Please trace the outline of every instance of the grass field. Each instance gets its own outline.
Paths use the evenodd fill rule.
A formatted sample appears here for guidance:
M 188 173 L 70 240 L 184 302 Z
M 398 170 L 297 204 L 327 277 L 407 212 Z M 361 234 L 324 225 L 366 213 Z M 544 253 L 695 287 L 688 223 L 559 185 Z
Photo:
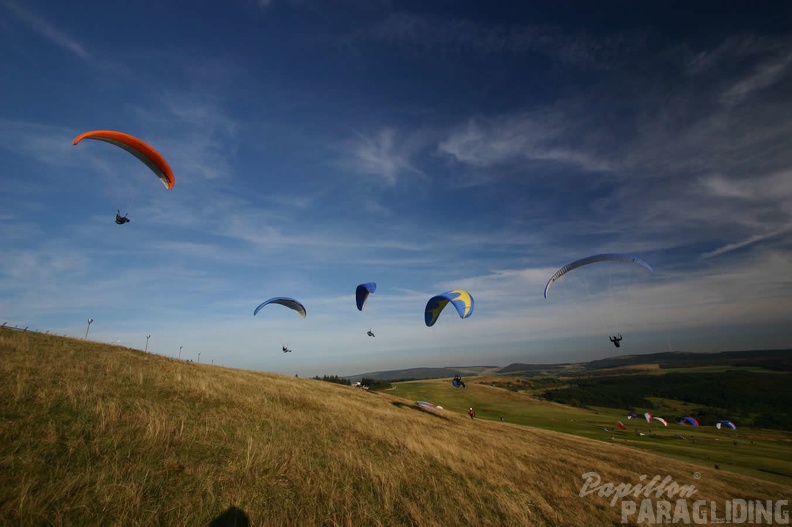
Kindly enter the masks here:
M 533 390 L 527 387 L 524 394 L 488 385 L 493 382 L 498 384 L 517 383 L 519 378 L 466 378 L 466 389 L 455 389 L 448 379 L 404 382 L 398 383 L 388 393 L 409 399 L 427 400 L 464 415 L 470 407 L 474 407 L 480 419 L 524 425 L 571 434 L 607 442 L 617 442 L 645 452 L 655 453 L 707 467 L 719 466 L 719 470 L 728 470 L 792 486 L 792 434 L 773 430 L 754 430 L 741 428 L 736 431 L 706 427 L 694 428 L 669 421 L 668 428 L 654 421 L 651 426 L 642 417 L 638 420 L 628 420 L 624 411 L 607 408 L 575 408 L 538 399 L 530 394 L 541 392 L 544 388 Z M 672 400 L 652 399 L 659 408 L 651 411 L 658 416 L 686 413 L 695 414 L 695 406 Z M 615 424 L 619 420 L 627 426 L 627 431 L 620 430 Z
M 312 380 L 182 362 L 121 347 L 38 334 L 0 331 L 0 402 L 0 525 L 29 526 L 271 525 L 275 526 L 348 525 L 385 526 L 506 525 L 618 525 L 621 509 L 597 494 L 580 497 L 584 472 L 598 472 L 603 482 L 638 483 L 640 474 L 669 476 L 682 485 L 696 485 L 696 498 L 721 503 L 729 499 L 774 500 L 789 498 L 790 486 L 741 474 L 638 450 L 627 444 L 571 435 L 584 419 L 596 420 L 590 412 L 529 402 L 522 395 L 475 383 L 466 390 L 450 392 L 440 383 L 406 383 L 398 388 L 406 398 Z M 440 412 L 423 411 L 414 404 L 418 393 L 448 408 Z M 470 420 L 462 411 L 474 403 L 483 419 Z M 533 418 L 558 432 L 537 428 Z

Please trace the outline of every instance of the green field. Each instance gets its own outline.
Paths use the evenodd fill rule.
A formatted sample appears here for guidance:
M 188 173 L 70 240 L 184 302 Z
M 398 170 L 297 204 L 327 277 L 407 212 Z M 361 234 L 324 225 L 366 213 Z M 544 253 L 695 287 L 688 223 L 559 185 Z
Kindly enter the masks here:
M 541 400 L 529 393 L 521 393 L 485 384 L 490 382 L 505 383 L 509 379 L 497 378 L 466 378 L 466 389 L 455 389 L 447 379 L 403 382 L 397 383 L 388 393 L 412 400 L 426 400 L 442 406 L 449 411 L 465 415 L 470 406 L 476 410 L 476 418 L 534 427 L 581 436 L 606 442 L 619 442 L 635 449 L 636 456 L 645 451 L 663 455 L 674 459 L 749 475 L 787 485 L 792 484 L 792 434 L 775 430 L 759 430 L 740 428 L 735 431 L 702 426 L 694 428 L 669 421 L 668 428 L 655 421 L 651 426 L 642 417 L 638 420 L 627 420 L 625 411 L 608 408 L 578 408 Z M 663 409 L 685 409 L 692 414 L 697 406 L 667 399 L 654 399 L 655 403 Z M 614 425 L 618 419 L 629 429 L 623 432 Z M 652 413 L 662 417 L 664 412 L 657 410 Z

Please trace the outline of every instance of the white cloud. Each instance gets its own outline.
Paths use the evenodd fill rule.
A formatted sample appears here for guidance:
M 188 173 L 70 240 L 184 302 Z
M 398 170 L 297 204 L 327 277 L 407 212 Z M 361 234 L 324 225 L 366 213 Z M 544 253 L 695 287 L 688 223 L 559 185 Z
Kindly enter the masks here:
M 159 130 L 161 135 L 150 140 L 168 160 L 174 170 L 178 183 L 180 174 L 209 180 L 228 179 L 233 172 L 233 158 L 236 152 L 235 139 L 238 132 L 238 124 L 222 109 L 222 104 L 207 88 L 207 93 L 201 92 L 176 93 L 167 92 L 159 97 L 152 106 L 134 106 L 133 111 L 145 130 L 151 129 Z
M 78 166 L 81 161 L 77 159 L 75 148 L 72 143 L 73 138 L 80 132 L 73 129 L 57 125 L 4 119 L 0 117 L 0 147 L 16 154 L 21 153 L 43 164 L 59 167 L 64 166 Z
M 614 161 L 596 153 L 593 147 L 582 145 L 582 139 L 589 131 L 583 120 L 576 123 L 575 119 L 551 107 L 543 110 L 500 116 L 491 119 L 473 118 L 461 129 L 452 131 L 438 146 L 440 153 L 451 156 L 457 162 L 478 167 L 487 167 L 526 160 L 549 161 L 586 171 L 601 172 L 611 172 L 618 166 Z
M 348 159 L 341 161 L 359 173 L 376 176 L 380 181 L 389 186 L 395 185 L 402 176 L 410 174 L 415 175 L 423 175 L 413 164 L 412 158 L 422 146 L 421 142 L 409 137 L 405 138 L 400 136 L 394 128 L 384 128 L 373 134 L 367 135 L 358 132 L 356 140 L 348 143 Z
M 720 175 L 711 175 L 700 178 L 700 182 L 703 190 L 712 197 L 720 197 L 731 198 L 748 199 L 754 197 L 754 187 L 749 182 L 737 181 L 733 181 Z
M 88 60 L 92 58 L 90 54 L 80 42 L 56 27 L 46 20 L 38 15 L 14 2 L 6 2 L 5 6 L 11 10 L 15 16 L 31 29 L 60 47 L 69 51 L 73 54 L 84 60 Z
M 731 243 L 712 251 L 702 254 L 703 259 L 710 258 L 743 248 L 766 240 L 771 239 L 792 231 L 792 225 L 788 225 L 780 229 L 767 233 L 755 235 L 735 243 Z
M 775 57 L 761 62 L 746 76 L 733 84 L 721 94 L 720 99 L 722 103 L 729 105 L 737 104 L 752 96 L 753 94 L 771 86 L 779 81 L 788 72 L 790 63 L 792 63 L 792 52 L 780 57 Z

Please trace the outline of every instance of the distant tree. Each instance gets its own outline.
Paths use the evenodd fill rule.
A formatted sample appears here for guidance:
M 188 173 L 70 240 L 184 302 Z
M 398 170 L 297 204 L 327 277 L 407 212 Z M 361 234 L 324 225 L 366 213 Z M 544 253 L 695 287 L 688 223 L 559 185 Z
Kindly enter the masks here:
M 387 389 L 392 388 L 392 385 L 390 381 L 386 381 L 370 378 L 363 378 L 361 381 L 361 385 L 368 388 L 370 390 L 379 391 Z
M 624 409 L 638 413 L 657 407 L 650 398 L 666 399 L 684 402 L 686 407 L 696 406 L 695 410 L 685 410 L 686 414 L 696 417 L 702 426 L 710 426 L 722 419 L 729 418 L 739 425 L 786 430 L 792 428 L 792 392 L 788 388 L 788 373 L 756 372 L 740 370 L 728 370 L 723 372 L 670 373 L 661 375 L 630 375 L 593 378 L 585 377 L 565 379 L 565 385 L 544 391 L 539 397 L 560 403 L 584 407 L 604 407 Z
M 319 376 L 315 376 L 313 379 L 322 381 L 351 386 L 351 381 L 347 379 L 340 377 L 336 375 L 329 376 L 324 374 L 321 378 Z

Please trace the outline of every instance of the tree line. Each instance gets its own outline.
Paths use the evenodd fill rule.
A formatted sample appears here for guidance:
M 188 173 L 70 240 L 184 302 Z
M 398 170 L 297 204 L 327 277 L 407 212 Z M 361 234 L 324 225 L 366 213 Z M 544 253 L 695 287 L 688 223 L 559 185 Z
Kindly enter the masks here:
M 591 378 L 578 378 L 570 381 L 566 386 L 547 390 L 540 395 L 544 399 L 579 407 L 599 406 L 637 412 L 655 409 L 655 404 L 648 398 L 652 397 L 676 400 L 704 407 L 695 410 L 695 416 L 702 425 L 713 425 L 721 419 L 739 420 L 744 426 L 779 429 L 792 429 L 792 390 L 789 390 L 790 374 L 782 374 L 733 370 L 713 373 L 671 373 L 660 375 L 637 375 Z

